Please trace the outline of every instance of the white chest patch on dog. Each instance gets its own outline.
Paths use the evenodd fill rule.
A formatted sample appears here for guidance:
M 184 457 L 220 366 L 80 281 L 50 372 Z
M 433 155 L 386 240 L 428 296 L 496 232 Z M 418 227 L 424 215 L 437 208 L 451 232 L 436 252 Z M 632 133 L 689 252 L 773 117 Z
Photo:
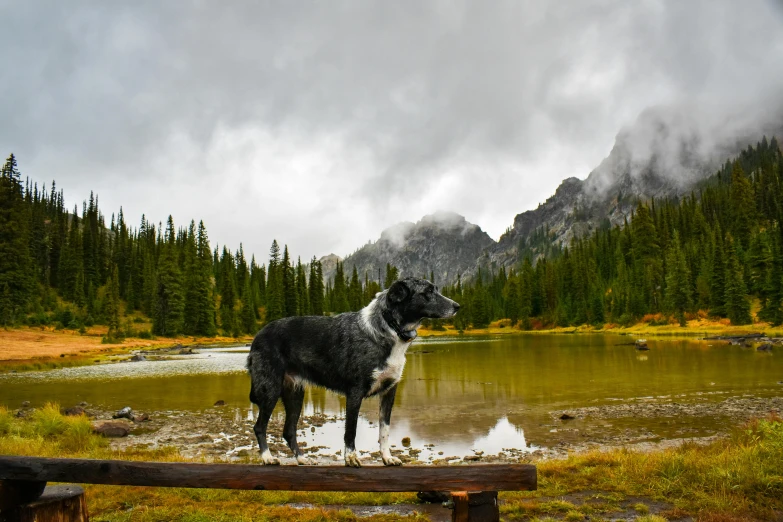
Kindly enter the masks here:
M 410 343 L 397 339 L 389 357 L 385 362 L 385 366 L 373 370 L 373 383 L 370 390 L 369 395 L 376 394 L 390 379 L 395 384 L 399 382 L 402 376 L 406 360 L 406 353 Z

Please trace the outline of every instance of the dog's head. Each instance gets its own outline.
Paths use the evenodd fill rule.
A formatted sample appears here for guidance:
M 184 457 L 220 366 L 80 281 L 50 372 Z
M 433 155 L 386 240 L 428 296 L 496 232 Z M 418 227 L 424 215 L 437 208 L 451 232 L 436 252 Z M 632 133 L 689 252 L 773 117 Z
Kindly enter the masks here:
M 461 307 L 458 303 L 442 295 L 432 283 L 423 279 L 407 278 L 395 281 L 387 291 L 386 302 L 387 309 L 391 311 L 400 325 L 405 329 L 415 329 L 423 318 L 446 318 L 454 316 Z

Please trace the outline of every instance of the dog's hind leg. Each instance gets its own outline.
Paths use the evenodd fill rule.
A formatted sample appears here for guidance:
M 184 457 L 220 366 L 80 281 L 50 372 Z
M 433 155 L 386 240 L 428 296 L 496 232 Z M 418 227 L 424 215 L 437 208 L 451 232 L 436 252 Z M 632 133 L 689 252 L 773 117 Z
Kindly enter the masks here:
M 267 443 L 267 428 L 269 420 L 276 404 L 281 394 L 282 382 L 282 375 L 278 381 L 271 375 L 258 383 L 254 382 L 251 385 L 251 401 L 258 405 L 259 409 L 259 414 L 254 427 L 254 432 L 257 438 L 262 460 L 265 465 L 280 465 L 279 459 L 272 456 Z M 252 376 L 254 381 L 256 376 Z
M 314 464 L 314 462 L 307 458 L 300 449 L 296 437 L 297 427 L 303 406 L 304 398 L 304 388 L 288 381 L 283 383 L 282 396 L 282 400 L 285 408 L 286 416 L 283 432 L 283 436 L 297 461 L 301 465 Z
M 396 384 L 381 395 L 380 400 L 379 423 L 379 440 L 382 460 L 385 465 L 390 466 L 399 466 L 403 463 L 400 459 L 391 455 L 389 444 L 389 438 L 390 424 L 392 409 L 395 399 L 397 387 Z

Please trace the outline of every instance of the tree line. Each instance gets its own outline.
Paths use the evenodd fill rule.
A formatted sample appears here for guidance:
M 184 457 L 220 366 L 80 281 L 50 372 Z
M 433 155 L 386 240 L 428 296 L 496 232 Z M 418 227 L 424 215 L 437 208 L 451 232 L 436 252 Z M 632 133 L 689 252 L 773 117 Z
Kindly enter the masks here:
M 700 312 L 715 318 L 728 318 L 733 325 L 752 322 L 751 307 L 756 304 L 758 318 L 776 325 L 783 323 L 783 227 L 783 160 L 777 139 L 764 139 L 724 164 L 718 172 L 699 184 L 692 193 L 680 199 L 639 202 L 630 218 L 621 226 L 610 227 L 607 221 L 590 235 L 576 240 L 567 246 L 555 245 L 546 228 L 538 230 L 517 247 L 525 257 L 519 265 L 509 270 L 485 267 L 470 284 L 459 283 L 443 291 L 464 305 L 454 322 L 459 327 L 485 327 L 492 320 L 507 318 L 524 329 L 536 327 L 615 323 L 625 325 L 636 322 L 649 315 L 660 315 L 658 321 L 678 320 L 681 324 Z
M 348 275 L 342 263 L 337 263 L 335 277 L 325 282 L 322 264 L 314 257 L 304 264 L 273 240 L 266 264 L 247 258 L 241 245 L 233 252 L 225 246 L 211 249 L 204 222 L 176 228 L 172 218 L 156 226 L 143 216 L 137 228 L 129 226 L 121 209 L 107 224 L 93 193 L 80 209 L 66 210 L 54 181 L 48 190 L 28 181 L 23 182 L 13 153 L 4 163 L 0 177 L 0 325 L 51 325 L 80 329 L 95 324 L 109 325 L 108 339 L 131 335 L 236 335 L 252 333 L 269 320 L 296 315 L 320 315 L 361 309 L 400 275 L 396 267 L 388 265 L 384 274 L 359 274 L 354 266 Z M 783 160 L 777 140 L 764 140 L 745 150 L 680 200 L 640 202 L 624 225 L 611 227 L 607 221 L 590 235 L 566 245 L 557 244 L 546 229 L 537 230 L 517 246 L 523 260 L 512 269 L 483 267 L 473 279 L 442 288 L 443 293 L 461 303 L 462 309 L 451 322 L 458 328 L 485 327 L 492 321 L 505 318 L 522 328 L 608 323 L 630 324 L 655 313 L 681 321 L 699 312 L 740 324 L 752 322 L 751 305 L 757 303 L 758 318 L 774 324 L 783 324 Z M 137 311 L 152 318 L 151 332 L 134 332 L 132 319 Z
M 360 309 L 381 290 L 382 281 L 359 277 L 356 269 L 347 277 L 340 262 L 334 279 L 325 283 L 321 263 L 314 257 L 304 265 L 299 257 L 294 263 L 286 246 L 281 250 L 277 240 L 272 243 L 268 263 L 259 265 L 253 255 L 248 261 L 241 244 L 235 252 L 224 246 L 211 249 L 204 221 L 177 228 L 170 215 L 165 224 L 156 225 L 142 216 L 138 227 L 130 226 L 120 208 L 107 225 L 96 195 L 91 194 L 79 209 L 66 210 L 62 190 L 58 190 L 54 181 L 49 189 L 22 180 L 16 158 L 12 153 L 3 165 L 0 177 L 0 325 L 55 325 L 68 328 L 83 328 L 98 324 L 109 325 L 109 341 L 128 335 L 190 335 L 203 336 L 252 334 L 267 321 L 295 315 L 319 315 Z M 152 319 L 151 331 L 136 331 L 130 317 L 141 319 L 136 311 Z M 397 278 L 396 268 L 388 266 L 384 286 Z

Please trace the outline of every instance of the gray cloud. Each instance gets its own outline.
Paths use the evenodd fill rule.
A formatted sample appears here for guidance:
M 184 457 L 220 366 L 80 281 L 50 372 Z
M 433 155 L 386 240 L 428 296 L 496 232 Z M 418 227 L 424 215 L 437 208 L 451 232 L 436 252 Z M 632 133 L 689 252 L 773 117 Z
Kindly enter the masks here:
M 0 35 L 0 144 L 17 154 L 24 173 L 40 181 L 56 178 L 72 204 L 95 188 L 107 213 L 123 205 L 128 216 L 162 220 L 170 211 L 180 225 L 192 218 L 204 218 L 212 239 L 235 247 L 240 242 L 263 259 L 274 236 L 300 254 L 348 253 L 396 221 L 415 221 L 441 207 L 462 213 L 497 238 L 517 214 L 545 199 L 565 176 L 584 177 L 607 155 L 620 128 L 630 125 L 645 108 L 659 105 L 688 108 L 697 99 L 705 108 L 693 125 L 725 119 L 744 106 L 752 127 L 779 95 L 783 82 L 783 15 L 778 2 L 674 2 L 459 2 L 127 2 L 32 2 L 0 4 L 4 30 Z

